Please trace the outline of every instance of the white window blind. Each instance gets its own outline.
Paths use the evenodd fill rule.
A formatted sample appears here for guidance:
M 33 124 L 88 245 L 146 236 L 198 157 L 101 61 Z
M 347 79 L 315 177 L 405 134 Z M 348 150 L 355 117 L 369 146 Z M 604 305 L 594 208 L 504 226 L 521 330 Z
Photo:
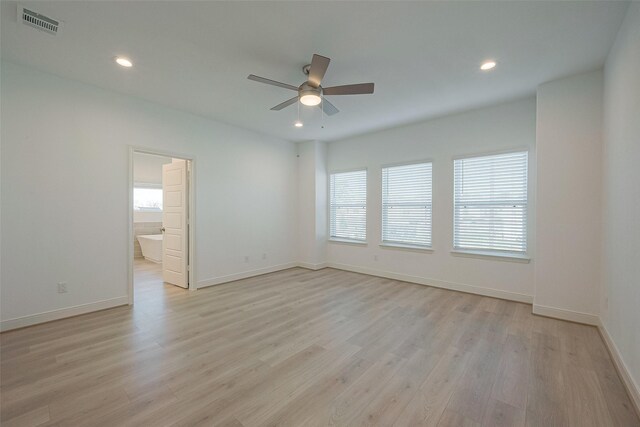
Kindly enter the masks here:
M 366 241 L 366 198 L 367 174 L 366 170 L 358 170 L 349 172 L 330 174 L 330 238 L 362 241 Z
M 523 152 L 459 159 L 454 161 L 454 248 L 466 250 L 498 251 L 518 253 L 525 253 L 527 248 L 527 178 L 528 152 Z
M 382 237 L 383 243 L 392 243 L 426 247 L 432 246 L 432 162 L 382 168 Z

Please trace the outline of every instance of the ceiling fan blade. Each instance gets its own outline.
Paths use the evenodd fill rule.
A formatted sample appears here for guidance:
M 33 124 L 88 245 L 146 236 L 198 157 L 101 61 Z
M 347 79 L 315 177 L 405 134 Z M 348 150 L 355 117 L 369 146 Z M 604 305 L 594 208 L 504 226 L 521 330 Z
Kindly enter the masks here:
M 337 86 L 327 88 L 323 88 L 323 95 L 349 95 L 366 94 L 370 94 L 374 92 L 374 83 L 362 83 L 360 84 L 353 84 L 349 85 Z
M 277 111 L 281 110 L 286 107 L 293 104 L 298 101 L 298 96 L 296 96 L 275 106 L 270 109 L 276 111 Z
M 320 55 L 314 54 L 312 58 L 311 65 L 309 71 L 308 80 L 308 84 L 316 88 L 320 85 L 323 78 L 325 74 L 330 62 L 330 58 L 325 57 Z
M 284 88 L 293 90 L 298 91 L 298 87 L 284 83 L 279 82 L 269 79 L 261 77 L 252 74 L 247 77 L 249 78 L 247 79 L 267 84 Z
M 339 111 L 334 105 L 324 98 L 323 98 L 321 103 L 317 106 L 322 108 L 323 112 L 329 116 L 331 116 L 339 112 Z

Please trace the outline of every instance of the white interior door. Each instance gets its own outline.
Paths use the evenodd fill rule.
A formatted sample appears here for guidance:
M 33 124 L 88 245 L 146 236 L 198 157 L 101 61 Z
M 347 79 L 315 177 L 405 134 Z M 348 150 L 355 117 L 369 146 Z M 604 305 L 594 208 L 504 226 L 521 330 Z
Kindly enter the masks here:
M 163 232 L 164 230 L 162 261 L 163 280 L 168 283 L 187 288 L 189 283 L 188 270 L 188 227 L 187 223 L 188 215 L 188 194 L 187 161 L 174 159 L 172 163 L 163 165 L 163 173 L 162 177 L 163 185 Z

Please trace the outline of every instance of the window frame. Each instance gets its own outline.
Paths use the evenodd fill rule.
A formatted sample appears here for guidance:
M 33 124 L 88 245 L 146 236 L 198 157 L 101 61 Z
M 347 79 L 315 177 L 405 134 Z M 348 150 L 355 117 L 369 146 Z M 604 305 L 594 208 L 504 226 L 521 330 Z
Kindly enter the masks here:
M 451 241 L 452 247 L 450 253 L 455 256 L 491 259 L 526 263 L 530 262 L 530 232 L 531 204 L 530 200 L 531 192 L 531 169 L 532 159 L 530 147 L 519 147 L 509 149 L 475 153 L 453 156 L 451 161 L 452 191 L 452 237 Z M 498 249 L 466 248 L 455 247 L 456 235 L 456 223 L 455 219 L 456 211 L 456 200 L 455 161 L 458 160 L 511 154 L 526 153 L 527 157 L 526 166 L 526 205 L 524 211 L 524 229 L 525 249 L 523 252 Z
M 434 169 L 434 160 L 431 158 L 393 163 L 384 164 L 380 166 L 380 223 L 380 242 L 379 246 L 383 248 L 422 251 L 429 253 L 433 252 L 433 209 Z M 431 224 L 430 235 L 431 245 L 429 246 L 384 240 L 384 204 L 383 169 L 396 167 L 426 164 L 431 163 Z
M 368 246 L 368 214 L 369 184 L 369 167 L 355 167 L 355 168 L 332 170 L 327 173 L 327 179 L 326 183 L 327 195 L 327 242 L 334 243 L 361 246 Z M 331 183 L 331 175 L 354 172 L 359 172 L 364 170 L 365 174 L 365 240 L 337 237 L 333 237 L 331 231 L 331 211 L 332 206 Z

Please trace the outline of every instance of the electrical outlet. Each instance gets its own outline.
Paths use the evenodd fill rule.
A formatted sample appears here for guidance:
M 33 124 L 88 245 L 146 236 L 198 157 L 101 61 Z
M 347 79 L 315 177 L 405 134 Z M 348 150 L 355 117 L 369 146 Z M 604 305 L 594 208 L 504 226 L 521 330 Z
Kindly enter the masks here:
M 67 283 L 65 282 L 58 282 L 57 285 L 57 292 L 60 293 L 66 293 L 68 292 L 67 287 Z
M 265 253 L 262 254 L 262 259 L 265 260 L 267 259 L 267 254 Z
M 245 256 L 244 259 L 245 263 L 248 263 L 249 261 L 249 256 Z

